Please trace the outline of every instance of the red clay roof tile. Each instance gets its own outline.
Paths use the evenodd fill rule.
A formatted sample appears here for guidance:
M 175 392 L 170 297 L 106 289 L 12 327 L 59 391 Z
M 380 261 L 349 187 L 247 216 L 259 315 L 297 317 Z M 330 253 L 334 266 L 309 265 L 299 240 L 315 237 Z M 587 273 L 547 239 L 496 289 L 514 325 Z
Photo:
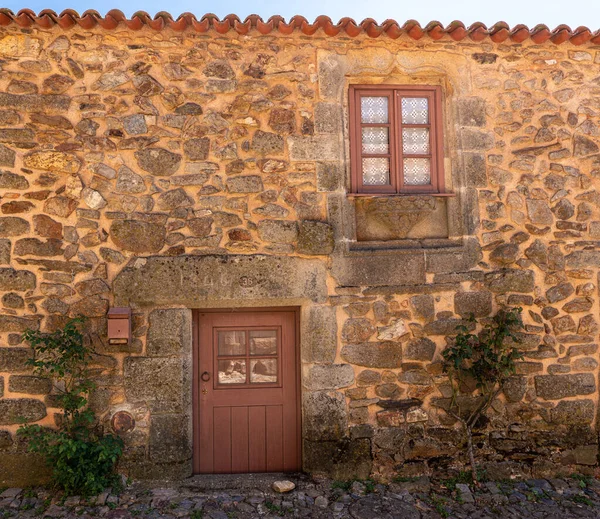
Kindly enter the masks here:
M 435 40 L 448 36 L 457 42 L 468 38 L 478 43 L 488 37 L 496 43 L 508 41 L 519 44 L 529 38 L 537 44 L 549 41 L 558 45 L 567 41 L 575 45 L 582 45 L 586 43 L 600 44 L 600 30 L 593 32 L 588 27 L 579 27 L 573 31 L 567 25 L 560 25 L 551 31 L 546 25 L 537 25 L 531 29 L 522 24 L 511 28 L 504 22 L 498 22 L 489 28 L 478 22 L 466 27 L 461 21 L 454 21 L 446 27 L 434 20 L 424 27 L 412 19 L 401 26 L 395 20 L 387 20 L 378 25 L 374 19 L 365 19 L 359 25 L 352 18 L 343 18 L 335 25 L 328 16 L 318 16 L 312 24 L 303 16 L 294 16 L 287 22 L 280 16 L 274 16 L 265 21 L 257 15 L 250 15 L 244 21 L 232 13 L 221 20 L 213 14 L 207 14 L 199 19 L 190 13 L 184 13 L 175 19 L 168 12 L 159 12 L 153 18 L 147 12 L 137 12 L 129 19 L 119 10 L 111 10 L 103 18 L 96 10 L 89 10 L 80 15 L 72 9 L 63 10 L 60 14 L 46 8 L 38 14 L 27 8 L 15 13 L 8 9 L 0 9 L 0 27 L 15 24 L 21 27 L 30 27 L 34 25 L 47 29 L 57 25 L 66 30 L 77 25 L 88 30 L 98 26 L 111 31 L 121 26 L 133 30 L 140 30 L 146 26 L 157 31 L 167 28 L 181 32 L 188 28 L 203 33 L 213 30 L 221 34 L 233 31 L 243 35 L 255 30 L 264 35 L 276 31 L 286 36 L 297 30 L 306 35 L 312 35 L 321 29 L 325 35 L 333 37 L 342 33 L 353 38 L 364 32 L 368 37 L 375 38 L 385 35 L 393 40 L 405 34 L 416 41 L 426 35 Z

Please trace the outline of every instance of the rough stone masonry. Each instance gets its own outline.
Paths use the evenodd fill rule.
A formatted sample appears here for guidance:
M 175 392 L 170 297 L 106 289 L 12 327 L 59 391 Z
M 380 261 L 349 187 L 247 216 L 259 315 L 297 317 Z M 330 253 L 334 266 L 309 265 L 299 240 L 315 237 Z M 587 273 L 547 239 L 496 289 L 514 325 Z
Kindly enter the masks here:
M 53 427 L 56 410 L 50 381 L 33 376 L 25 364 L 30 352 L 19 336 L 26 328 L 57 329 L 71 316 L 86 315 L 94 348 L 95 389 L 90 402 L 108 430 L 115 412 L 128 412 L 136 426 L 123 435 L 127 446 L 121 469 L 134 477 L 184 477 L 191 474 L 191 308 L 299 306 L 301 338 L 303 468 L 310 472 L 325 472 L 334 478 L 429 474 L 433 467 L 459 464 L 462 440 L 455 424 L 433 403 L 449 396 L 443 382 L 440 352 L 465 315 L 489 316 L 502 306 L 522 306 L 526 326 L 519 345 L 525 357 L 476 434 L 476 456 L 503 478 L 518 472 L 541 478 L 598 466 L 598 273 L 600 261 L 600 46 L 483 40 L 423 39 L 314 34 L 271 34 L 141 28 L 21 27 L 14 23 L 0 29 L 0 486 L 27 485 L 45 479 L 37 459 L 27 454 L 15 435 L 21 419 Z M 356 239 L 367 228 L 359 200 L 349 196 L 348 85 L 369 83 L 441 85 L 443 91 L 444 159 L 449 198 L 415 197 L 369 201 L 402 216 L 402 239 L 375 242 Z M 107 344 L 107 308 L 121 305 L 133 308 L 133 340 L 126 348 Z

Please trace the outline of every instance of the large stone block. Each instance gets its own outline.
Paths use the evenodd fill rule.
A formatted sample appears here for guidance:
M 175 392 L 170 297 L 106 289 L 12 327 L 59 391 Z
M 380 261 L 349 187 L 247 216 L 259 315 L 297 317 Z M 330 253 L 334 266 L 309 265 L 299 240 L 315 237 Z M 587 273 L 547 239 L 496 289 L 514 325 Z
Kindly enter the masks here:
M 0 425 L 11 425 L 36 422 L 46 417 L 46 406 L 39 400 L 28 398 L 5 398 L 0 400 Z
M 28 112 L 38 112 L 42 113 L 55 112 L 66 113 L 70 107 L 71 101 L 70 96 L 64 95 L 18 95 L 6 93 L 0 93 L 0 107 L 4 108 L 8 108 L 12 110 L 20 110 Z
M 327 255 L 332 253 L 334 248 L 334 236 L 332 227 L 328 223 L 317 221 L 307 221 L 300 222 L 298 230 L 298 252 L 302 254 L 313 255 Z
M 332 267 L 332 274 L 341 286 L 380 286 L 411 285 L 425 282 L 425 257 L 423 251 L 399 255 L 394 254 L 358 253 L 346 256 L 335 255 Z
M 308 370 L 308 374 L 304 379 L 304 384 L 307 389 L 314 391 L 337 389 L 347 387 L 354 383 L 354 371 L 351 365 L 347 364 L 318 364 L 313 366 Z
M 425 338 L 416 338 L 409 340 L 405 348 L 403 356 L 405 361 L 424 361 L 431 362 L 436 350 L 436 345 L 431 339 Z
M 121 249 L 138 253 L 154 253 L 160 251 L 164 244 L 166 232 L 165 226 L 143 221 L 133 220 L 115 220 L 110 228 L 110 235 L 113 242 Z
M 192 307 L 201 302 L 206 305 L 212 301 L 216 306 L 224 301 L 259 300 L 267 302 L 273 299 L 308 299 L 317 303 L 324 302 L 327 294 L 325 266 L 319 261 L 289 257 L 278 257 L 258 255 L 232 255 L 226 256 L 207 255 L 203 256 L 150 257 L 141 262 L 134 262 L 118 274 L 112 286 L 117 304 L 124 305 L 134 302 L 141 305 L 166 306 L 180 305 Z
M 559 402 L 557 406 L 550 411 L 551 423 L 558 424 L 574 425 L 583 424 L 589 424 L 593 421 L 596 414 L 596 407 L 593 401 L 586 399 L 587 400 L 565 401 Z
M 146 344 L 147 355 L 155 357 L 163 357 L 183 354 L 191 343 L 191 334 L 190 311 L 183 309 L 163 309 L 151 311 L 149 318 L 149 325 Z
M 528 293 L 533 291 L 535 284 L 535 279 L 533 271 L 529 270 L 507 269 L 490 272 L 485 274 L 485 282 L 491 292 L 498 293 L 514 292 L 523 293 Z
M 22 218 L 18 217 L 8 216 L 10 217 L 0 217 L 0 237 L 10 237 L 22 235 L 28 233 L 30 229 L 30 225 L 27 221 Z
M 183 366 L 182 359 L 164 358 L 129 357 L 124 360 L 124 382 L 126 398 L 131 402 L 143 402 L 154 401 L 180 403 L 183 395 Z
M 566 266 L 571 268 L 600 267 L 600 251 L 586 250 L 579 251 L 575 251 L 566 256 Z
M 161 463 L 166 463 L 179 462 L 191 459 L 192 455 L 192 449 L 190 419 L 185 415 L 177 414 L 168 414 L 166 415 L 152 415 L 150 419 L 150 432 L 148 445 L 150 461 Z
M 302 357 L 305 362 L 330 363 L 334 361 L 336 355 L 337 343 L 337 322 L 334 308 L 326 306 L 310 306 L 306 317 L 301 322 L 303 331 L 301 335 L 302 346 L 301 344 Z
M 370 440 L 368 438 L 346 439 L 338 441 L 318 442 L 312 441 L 306 438 L 303 444 L 304 464 L 303 468 L 306 472 L 324 474 L 333 479 L 344 481 L 356 479 L 367 479 L 371 474 L 372 464 Z
M 303 396 L 303 437 L 315 441 L 320 441 L 337 440 L 343 438 L 347 432 L 347 414 L 345 397 L 341 393 L 333 392 L 318 391 L 316 392 L 306 392 Z
M 367 367 L 380 368 L 389 368 L 393 369 L 401 367 L 402 357 L 402 348 L 400 343 L 393 342 L 389 341 L 390 342 L 350 344 L 343 347 L 341 354 L 343 359 L 351 364 Z
M 29 329 L 35 330 L 39 330 L 41 316 L 27 316 L 21 317 L 10 315 L 0 315 L 0 332 L 24 332 Z
M 472 314 L 476 317 L 484 317 L 489 315 L 492 310 L 492 293 L 485 291 L 481 291 L 477 292 L 459 292 L 455 294 L 454 301 L 455 313 L 465 317 L 467 317 Z
M 596 384 L 594 375 L 590 373 L 583 373 L 581 374 L 555 375 L 543 375 L 535 377 L 535 385 L 537 396 L 546 400 L 556 400 L 579 395 L 586 395 L 593 394 L 596 390 Z
M 482 127 L 486 125 L 486 103 L 485 99 L 477 97 L 471 97 L 467 98 L 460 98 L 456 100 L 457 113 L 458 117 L 457 121 L 460 126 Z
M 0 347 L 0 371 L 15 373 L 20 372 L 26 372 L 31 370 L 31 368 L 27 366 L 27 362 L 32 356 L 32 349 L 21 347 Z
M 316 160 L 323 161 L 338 161 L 342 160 L 342 156 L 339 143 L 339 136 L 336 134 L 325 135 L 323 134 L 318 136 L 289 136 L 287 140 L 289 149 L 290 159 L 294 161 Z
M 34 485 L 44 485 L 49 483 L 51 475 L 51 468 L 46 465 L 42 456 L 33 454 L 28 454 L 20 452 L 0 452 L 0 467 L 3 467 L 0 471 L 0 487 L 21 488 L 28 487 Z
M 36 286 L 36 278 L 35 274 L 29 271 L 21 270 L 17 270 L 10 268 L 0 268 L 0 291 L 24 291 L 34 289 Z
M 8 387 L 11 392 L 31 394 L 49 394 L 52 388 L 52 381 L 48 378 L 44 377 L 21 375 L 11 375 L 9 379 L 9 383 Z

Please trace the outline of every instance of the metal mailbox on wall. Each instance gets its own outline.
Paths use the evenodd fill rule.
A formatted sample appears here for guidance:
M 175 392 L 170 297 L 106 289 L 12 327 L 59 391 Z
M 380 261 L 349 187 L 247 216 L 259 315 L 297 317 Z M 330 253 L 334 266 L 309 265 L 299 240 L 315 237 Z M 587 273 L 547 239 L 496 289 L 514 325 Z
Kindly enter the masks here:
M 128 345 L 131 339 L 131 308 L 127 307 L 116 307 L 109 309 L 108 315 L 108 340 L 109 344 L 119 344 Z

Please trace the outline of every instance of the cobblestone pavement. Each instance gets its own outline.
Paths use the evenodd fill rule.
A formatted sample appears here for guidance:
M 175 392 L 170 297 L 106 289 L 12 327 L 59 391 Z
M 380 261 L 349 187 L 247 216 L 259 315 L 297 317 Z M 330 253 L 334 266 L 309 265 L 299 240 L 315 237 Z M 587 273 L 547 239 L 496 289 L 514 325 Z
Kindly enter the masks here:
M 383 485 L 368 481 L 349 484 L 324 480 L 315 480 L 305 476 L 290 478 L 296 485 L 296 489 L 286 494 L 277 494 L 269 487 L 275 478 L 268 476 L 248 480 L 246 476 L 230 476 L 227 486 L 238 490 L 229 490 L 194 479 L 178 485 L 164 486 L 135 483 L 129 486 L 119 495 L 104 493 L 88 501 L 75 497 L 64 500 L 44 489 L 7 489 L 0 494 L 0 518 L 30 518 L 34 517 L 132 519 L 137 517 L 150 519 L 167 518 L 207 519 L 300 517 L 305 518 L 401 519 L 468 518 L 533 518 L 556 519 L 600 517 L 600 481 L 586 478 L 562 479 L 537 479 L 517 482 L 483 483 L 476 489 L 452 480 L 434 481 L 424 478 Z

